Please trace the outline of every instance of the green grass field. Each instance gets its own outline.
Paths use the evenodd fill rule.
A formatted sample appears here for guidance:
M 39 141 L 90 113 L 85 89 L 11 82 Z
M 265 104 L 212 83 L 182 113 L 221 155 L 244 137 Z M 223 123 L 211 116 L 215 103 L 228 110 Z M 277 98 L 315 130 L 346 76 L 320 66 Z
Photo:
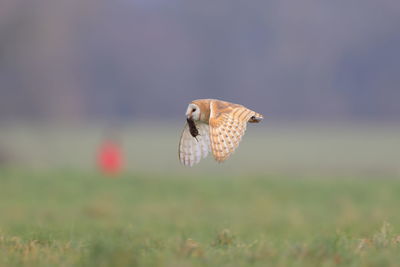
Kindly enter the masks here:
M 238 175 L 202 175 L 167 172 L 163 174 L 137 173 L 131 172 L 114 179 L 107 178 L 93 172 L 75 171 L 57 171 L 1 169 L 0 174 L 0 266 L 229 266 L 398 266 L 400 258 L 400 182 L 397 176 L 363 177 L 350 176 L 334 177 L 290 176 L 266 174 Z
M 54 127 L 47 125 L 3 125 L 0 134 L 0 249 L 0 266 L 282 266 L 397 266 L 400 261 L 400 127 L 392 125 L 282 125 L 267 121 L 263 128 L 250 126 L 237 152 L 225 164 L 216 164 L 210 157 L 194 168 L 182 168 L 177 159 L 177 145 L 182 125 L 178 123 L 149 125 L 135 124 L 119 128 L 118 133 L 125 154 L 125 173 L 115 179 L 106 178 L 96 172 L 96 153 L 105 131 L 103 127 L 82 125 Z

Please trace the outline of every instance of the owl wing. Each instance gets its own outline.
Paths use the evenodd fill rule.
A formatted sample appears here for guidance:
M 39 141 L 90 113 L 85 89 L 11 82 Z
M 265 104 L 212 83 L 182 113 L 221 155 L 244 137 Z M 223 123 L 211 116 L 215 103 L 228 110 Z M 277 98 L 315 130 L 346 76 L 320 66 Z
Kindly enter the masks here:
M 212 152 L 214 157 L 218 162 L 222 162 L 228 158 L 235 150 L 238 146 L 245 132 L 247 124 L 250 118 L 258 113 L 248 109 L 243 106 L 226 102 L 215 100 L 210 103 L 210 117 L 209 124 L 211 147 Z
M 211 149 L 210 145 L 209 130 L 209 125 L 201 122 L 195 122 L 196 126 L 198 130 L 199 134 L 195 139 L 190 132 L 189 125 L 186 123 L 181 136 L 179 146 L 179 158 L 181 163 L 186 166 L 192 166 L 198 163 L 201 159 L 206 157 Z

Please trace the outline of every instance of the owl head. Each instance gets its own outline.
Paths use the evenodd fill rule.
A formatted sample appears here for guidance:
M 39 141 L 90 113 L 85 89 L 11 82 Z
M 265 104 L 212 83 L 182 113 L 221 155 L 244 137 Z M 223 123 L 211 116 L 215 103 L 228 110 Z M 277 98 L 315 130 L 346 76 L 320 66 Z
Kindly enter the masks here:
M 189 119 L 196 121 L 200 120 L 201 111 L 199 106 L 193 103 L 190 103 L 188 106 L 186 113 L 186 117 Z

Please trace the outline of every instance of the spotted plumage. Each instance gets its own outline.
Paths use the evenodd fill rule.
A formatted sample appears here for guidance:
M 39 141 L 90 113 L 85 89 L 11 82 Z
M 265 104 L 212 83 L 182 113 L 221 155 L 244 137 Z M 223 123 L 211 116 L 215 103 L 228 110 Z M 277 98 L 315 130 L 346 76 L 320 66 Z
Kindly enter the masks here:
M 182 164 L 188 166 L 192 166 L 196 164 L 211 151 L 216 161 L 221 162 L 225 161 L 235 150 L 238 146 L 246 130 L 247 122 L 253 123 L 257 123 L 264 119 L 262 115 L 246 108 L 244 106 L 214 99 L 201 99 L 190 102 L 186 112 L 187 122 L 182 133 L 179 145 L 179 158 Z

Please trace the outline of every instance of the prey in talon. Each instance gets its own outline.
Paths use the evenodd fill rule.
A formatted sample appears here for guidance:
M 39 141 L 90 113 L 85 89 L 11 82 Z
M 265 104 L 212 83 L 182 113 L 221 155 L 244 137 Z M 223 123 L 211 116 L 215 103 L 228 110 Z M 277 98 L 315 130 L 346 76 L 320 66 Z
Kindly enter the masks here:
M 187 123 L 188 123 L 191 136 L 195 138 L 198 141 L 196 137 L 199 135 L 198 129 L 196 127 L 195 122 L 191 119 L 187 118 Z

